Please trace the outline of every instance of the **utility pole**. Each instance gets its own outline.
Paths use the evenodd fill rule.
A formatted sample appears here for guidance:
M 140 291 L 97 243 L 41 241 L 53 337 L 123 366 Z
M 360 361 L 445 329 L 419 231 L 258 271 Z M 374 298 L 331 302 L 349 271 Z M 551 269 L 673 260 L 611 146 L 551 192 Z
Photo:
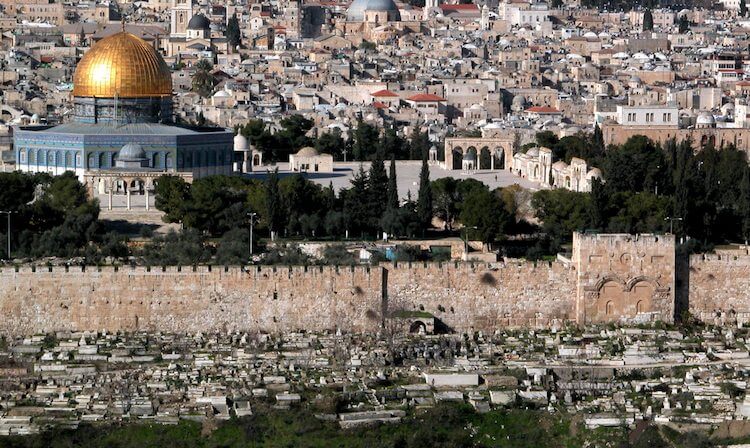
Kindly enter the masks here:
M 257 213 L 253 212 L 248 212 L 246 215 L 248 216 L 250 220 L 249 249 L 250 256 L 252 259 L 253 253 L 253 240 L 254 220 L 257 215 Z
M 11 217 L 12 211 L 0 211 L 1 214 L 6 214 L 7 216 L 7 260 L 10 261 L 11 259 Z

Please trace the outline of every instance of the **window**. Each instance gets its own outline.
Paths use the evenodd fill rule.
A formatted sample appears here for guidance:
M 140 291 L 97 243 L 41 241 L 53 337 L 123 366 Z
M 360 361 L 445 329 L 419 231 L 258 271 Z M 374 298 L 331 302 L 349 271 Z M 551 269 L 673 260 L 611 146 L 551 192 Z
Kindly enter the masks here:
M 26 163 L 26 158 L 27 160 L 26 154 L 26 150 L 22 150 L 24 149 L 20 150 L 20 162 L 22 163 Z

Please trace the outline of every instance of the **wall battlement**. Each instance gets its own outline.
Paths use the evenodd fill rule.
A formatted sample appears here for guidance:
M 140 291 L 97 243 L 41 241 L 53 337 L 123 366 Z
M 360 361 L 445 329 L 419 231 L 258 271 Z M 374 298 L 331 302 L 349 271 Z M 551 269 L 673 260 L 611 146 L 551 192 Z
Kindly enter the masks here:
M 490 331 L 505 327 L 552 327 L 573 323 L 586 324 L 616 321 L 673 320 L 675 312 L 675 257 L 673 236 L 587 235 L 575 234 L 571 261 L 538 262 L 510 259 L 495 263 L 386 263 L 379 266 L 279 266 L 97 267 L 93 266 L 0 268 L 0 333 L 25 334 L 59 330 L 144 330 L 182 332 L 225 330 L 276 332 L 301 330 L 320 331 L 339 329 L 356 332 L 376 332 L 396 321 L 427 315 L 443 328 L 461 332 L 477 330 Z M 750 320 L 750 254 L 741 250 L 691 257 L 682 284 L 688 295 L 687 310 L 708 322 L 719 316 L 739 320 Z

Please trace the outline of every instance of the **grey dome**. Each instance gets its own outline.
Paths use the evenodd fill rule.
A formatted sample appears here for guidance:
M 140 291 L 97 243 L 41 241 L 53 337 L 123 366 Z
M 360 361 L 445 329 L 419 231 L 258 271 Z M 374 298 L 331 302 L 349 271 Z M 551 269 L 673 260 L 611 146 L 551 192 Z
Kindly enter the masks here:
M 204 15 L 199 13 L 193 16 L 188 23 L 187 29 L 191 30 L 208 30 L 211 24 L 210 20 Z
M 121 148 L 118 154 L 118 160 L 123 161 L 139 161 L 143 160 L 147 158 L 145 151 L 141 145 L 133 143 L 129 143 Z
M 354 0 L 350 5 L 347 11 L 347 21 L 358 22 L 364 21 L 365 17 L 365 11 L 385 11 L 389 12 L 389 20 L 396 21 L 400 21 L 400 14 L 397 6 L 393 0 Z

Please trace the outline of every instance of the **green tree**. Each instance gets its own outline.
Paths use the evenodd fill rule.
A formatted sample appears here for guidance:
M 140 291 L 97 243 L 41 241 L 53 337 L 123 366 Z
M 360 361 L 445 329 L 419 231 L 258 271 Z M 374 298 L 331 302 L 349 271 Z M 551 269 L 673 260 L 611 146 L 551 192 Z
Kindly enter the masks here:
M 414 160 L 419 160 L 428 156 L 430 145 L 429 137 L 427 132 L 422 132 L 419 125 L 415 125 L 409 138 L 409 159 Z
M 396 164 L 395 153 L 391 158 L 389 170 L 388 182 L 387 195 L 387 208 L 393 210 L 399 208 L 399 201 L 396 168 Z
M 213 65 L 206 59 L 201 59 L 196 63 L 195 70 L 192 79 L 192 91 L 199 94 L 202 97 L 207 98 L 212 94 L 215 83 L 215 79 L 212 73 Z
M 266 216 L 268 228 L 272 233 L 277 232 L 283 227 L 283 206 L 279 189 L 278 168 L 271 172 L 270 171 L 266 184 Z
M 223 234 L 216 248 L 216 262 L 223 265 L 233 265 L 244 264 L 247 260 L 249 256 L 249 230 L 237 227 L 230 230 Z
M 352 151 L 354 160 L 361 161 L 369 160 L 376 151 L 377 147 L 374 143 L 379 141 L 379 132 L 377 127 L 361 120 L 359 120 L 358 124 L 353 133 L 353 138 L 354 138 Z
M 740 188 L 741 193 L 740 198 L 740 208 L 742 228 L 742 236 L 747 244 L 750 239 L 750 167 L 745 167 Z
M 423 233 L 426 229 L 430 227 L 433 215 L 433 202 L 432 191 L 429 176 L 429 168 L 427 160 L 427 155 L 426 152 L 423 156 L 421 169 L 419 177 L 419 187 L 417 201 L 417 206 L 416 210 L 420 226 Z
M 468 196 L 464 200 L 460 215 L 461 222 L 467 229 L 467 238 L 480 238 L 482 242 L 490 244 L 503 237 L 505 230 L 510 223 L 512 218 L 506 209 L 500 197 L 494 192 L 484 189 L 480 190 L 475 190 Z
M 242 37 L 238 19 L 234 13 L 229 19 L 227 23 L 226 33 L 226 37 L 232 49 L 237 48 L 241 43 Z
M 535 210 L 536 217 L 542 222 L 542 230 L 550 237 L 554 250 L 563 242 L 569 240 L 573 232 L 585 230 L 591 228 L 590 195 L 586 193 L 580 193 L 562 189 L 544 190 L 536 192 L 532 198 L 532 205 Z
M 445 230 L 452 230 L 454 222 L 458 213 L 458 204 L 461 198 L 458 188 L 458 181 L 451 177 L 447 177 L 438 179 L 432 182 L 433 202 L 433 209 L 434 215 L 445 223 Z
M 162 220 L 169 223 L 182 222 L 184 218 L 187 206 L 189 206 L 190 196 L 190 185 L 186 183 L 182 177 L 171 175 L 162 175 L 157 180 L 155 188 L 155 204 L 156 208 L 164 213 Z
M 337 160 L 341 160 L 346 146 L 346 142 L 342 137 L 340 129 L 334 128 L 333 130 L 322 134 L 315 140 L 315 148 L 319 153 L 332 155 Z
M 646 31 L 653 31 L 654 28 L 653 17 L 652 13 L 650 9 L 646 9 L 644 13 L 643 20 L 643 30 Z
M 358 171 L 351 180 L 351 188 L 342 192 L 344 199 L 344 215 L 346 228 L 362 235 L 366 232 L 370 232 L 371 216 L 372 216 L 368 207 L 369 199 L 369 179 L 361 164 Z
M 686 15 L 683 15 L 679 17 L 678 21 L 678 25 L 679 33 L 687 33 L 690 29 L 690 23 Z M 743 3 L 744 2 L 739 3 L 742 5 Z
M 389 181 L 380 151 L 378 151 L 375 159 L 371 164 L 368 176 L 368 201 L 369 207 L 373 221 L 372 227 L 377 227 L 381 217 L 388 205 L 388 195 Z

